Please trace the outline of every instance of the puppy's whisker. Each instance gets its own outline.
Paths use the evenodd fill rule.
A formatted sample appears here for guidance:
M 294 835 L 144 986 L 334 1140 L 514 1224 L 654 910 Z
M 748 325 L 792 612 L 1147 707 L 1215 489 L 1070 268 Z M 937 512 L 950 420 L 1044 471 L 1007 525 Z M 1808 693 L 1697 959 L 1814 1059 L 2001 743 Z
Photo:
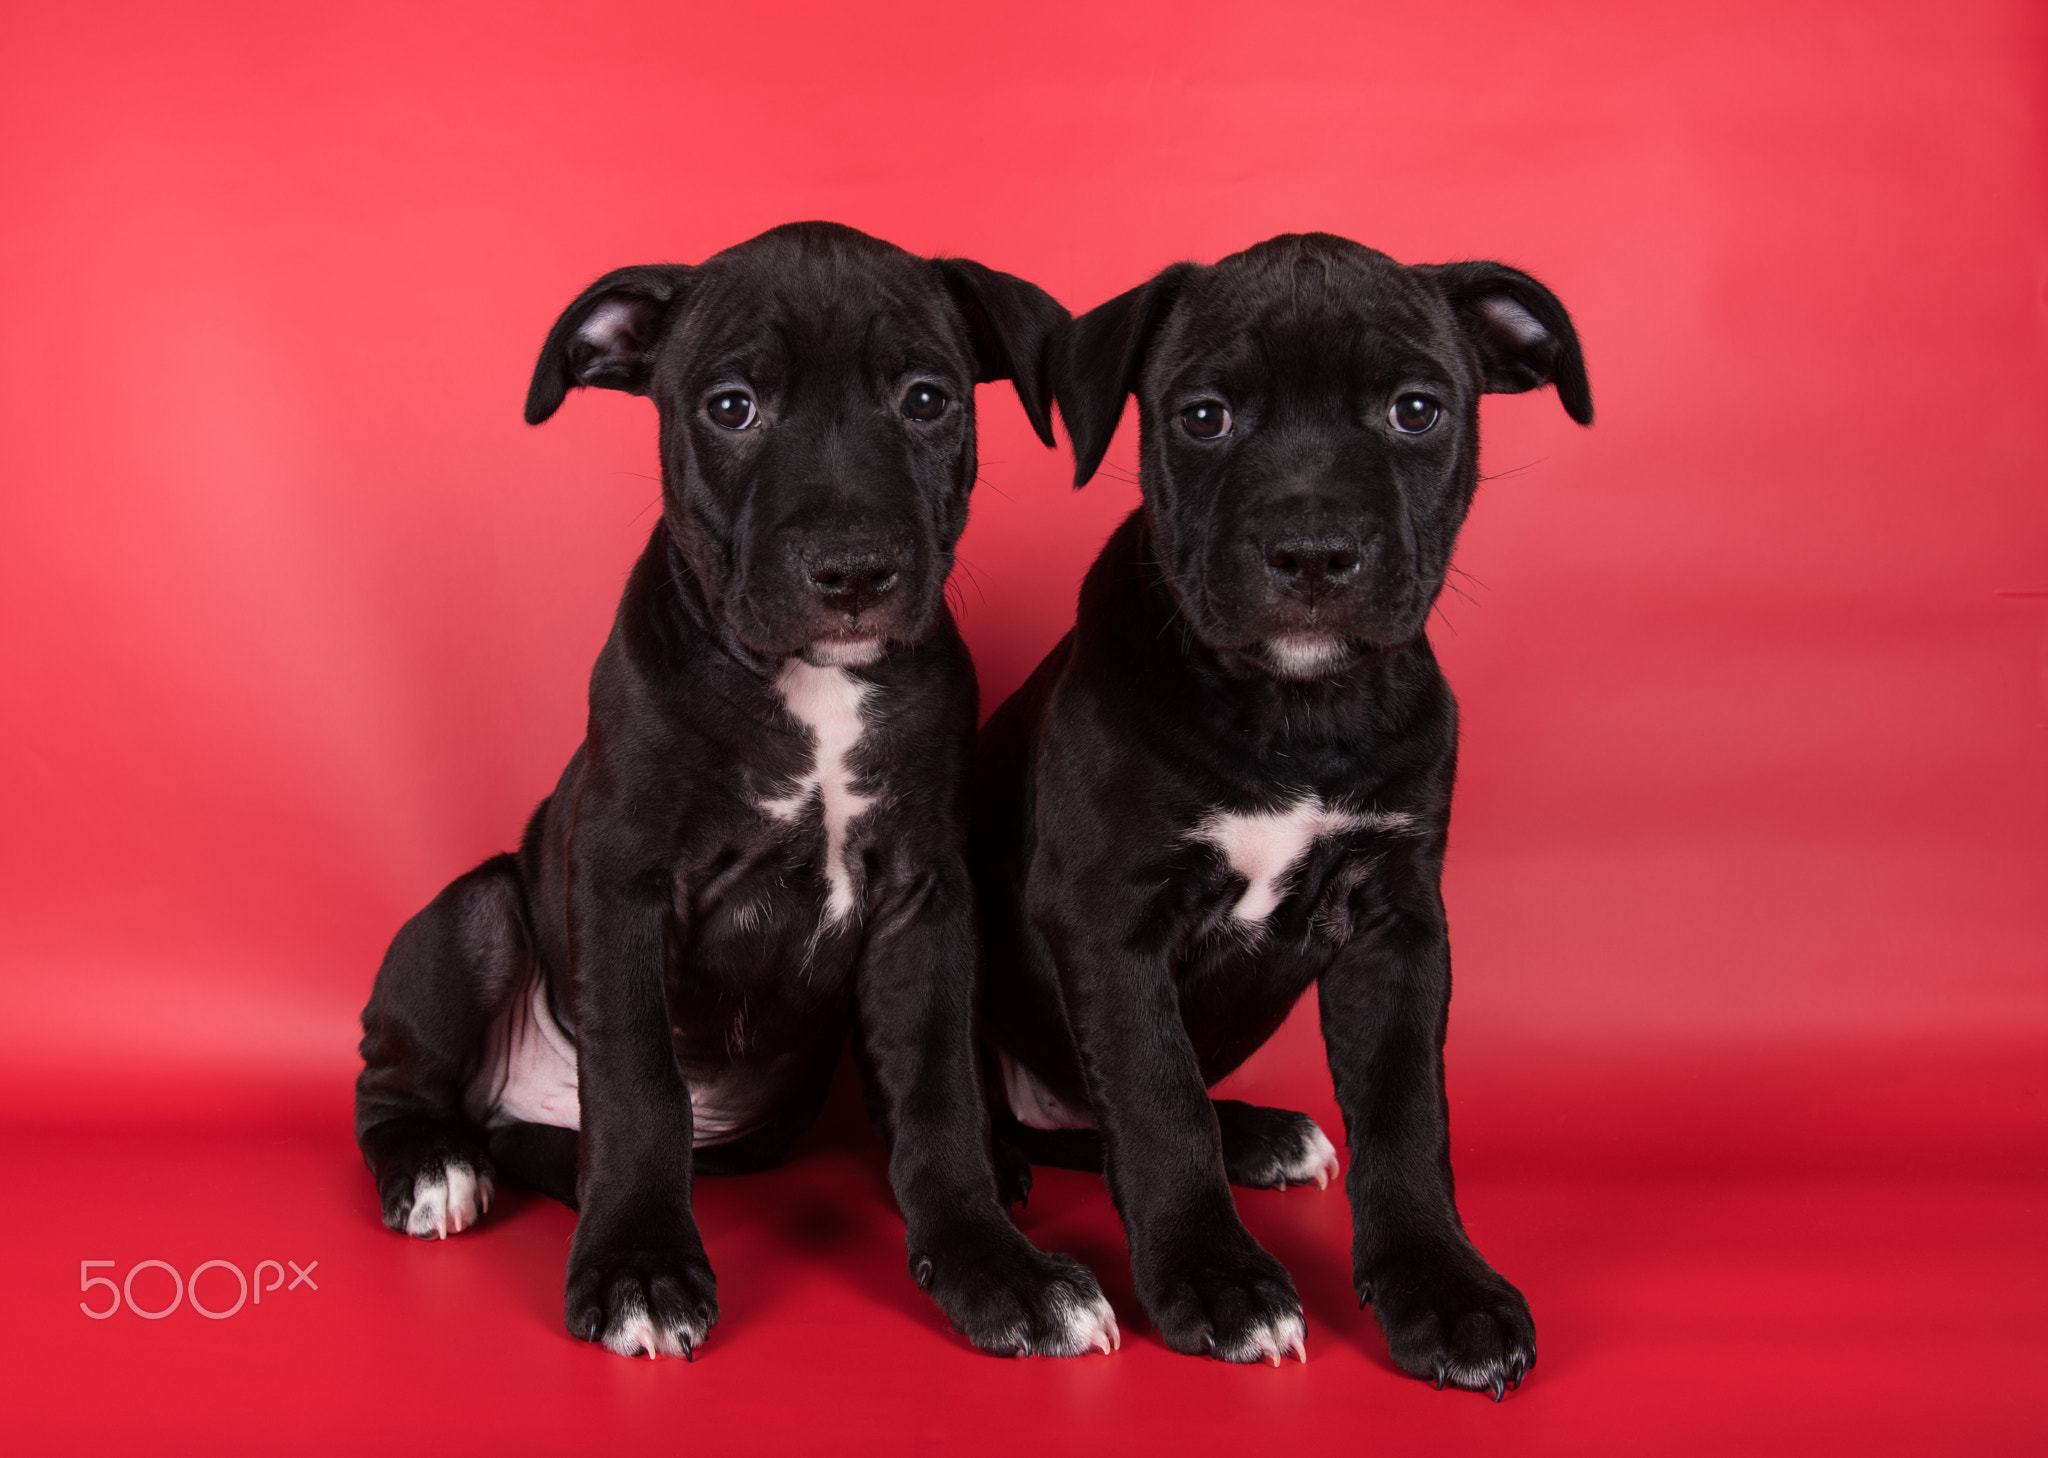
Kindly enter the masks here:
M 987 606 L 987 599 L 980 570 L 970 560 L 956 554 L 955 561 L 956 567 L 965 573 L 967 581 L 974 589 L 983 606 Z M 953 577 L 948 577 L 949 585 L 954 581 Z
M 1536 459 L 1495 473 L 1483 473 L 1477 476 L 1477 480 L 1482 483 L 1495 480 L 1503 479 L 1522 474 L 1545 462 L 1547 458 Z

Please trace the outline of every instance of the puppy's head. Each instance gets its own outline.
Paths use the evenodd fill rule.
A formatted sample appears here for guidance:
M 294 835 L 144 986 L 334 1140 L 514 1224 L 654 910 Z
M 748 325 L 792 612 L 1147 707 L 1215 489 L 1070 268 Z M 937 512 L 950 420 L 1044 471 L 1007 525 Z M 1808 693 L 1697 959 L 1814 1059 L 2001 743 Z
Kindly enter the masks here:
M 1190 630 L 1225 658 L 1284 679 L 1326 679 L 1418 638 L 1440 587 L 1477 484 L 1479 396 L 1553 384 L 1572 419 L 1590 424 L 1593 410 L 1579 343 L 1564 306 L 1534 278 L 1495 262 L 1409 267 L 1345 239 L 1314 234 L 1277 237 L 1209 267 L 1183 263 L 1071 322 L 1051 349 L 1056 398 L 1074 444 L 1077 487 L 1098 468 L 1130 393 L 1140 400 L 1142 490 L 1159 560 Z
M 529 424 L 546 420 L 574 386 L 599 386 L 649 396 L 658 408 L 666 524 L 716 611 L 745 646 L 771 658 L 801 654 L 817 663 L 863 664 L 934 632 L 976 469 L 973 385 L 1011 378 L 1039 437 L 1052 446 L 1044 348 L 1067 312 L 1035 285 L 966 260 L 924 259 L 839 224 L 807 223 L 780 227 L 694 266 L 660 265 L 620 269 L 596 281 L 561 314 L 542 349 L 525 408 Z

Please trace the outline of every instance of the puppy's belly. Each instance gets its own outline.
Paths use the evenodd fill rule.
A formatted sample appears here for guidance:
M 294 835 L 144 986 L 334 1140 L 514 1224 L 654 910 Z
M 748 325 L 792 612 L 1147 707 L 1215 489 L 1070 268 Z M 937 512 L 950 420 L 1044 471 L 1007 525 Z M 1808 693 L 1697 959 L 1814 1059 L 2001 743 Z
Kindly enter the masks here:
M 494 1022 L 489 1032 L 485 1063 L 465 1092 L 465 1111 L 473 1119 L 491 1129 L 522 1122 L 580 1130 L 577 1049 L 552 1016 L 541 980 L 537 976 Z M 765 1123 L 772 1111 L 745 1097 L 741 1089 L 722 1091 L 719 1080 L 690 1080 L 694 1147 L 722 1144 L 744 1136 Z
M 580 1129 L 576 1048 L 552 1016 L 541 979 L 535 976 L 494 1021 L 488 1032 L 484 1064 L 465 1092 L 465 1109 L 469 1116 L 490 1129 L 521 1122 Z
M 1066 1103 L 1050 1090 L 1030 1069 L 999 1049 L 998 1055 L 1004 1082 L 1005 1096 L 1012 1114 L 1025 1126 L 1042 1130 L 1093 1129 L 1097 1127 L 1091 1112 Z

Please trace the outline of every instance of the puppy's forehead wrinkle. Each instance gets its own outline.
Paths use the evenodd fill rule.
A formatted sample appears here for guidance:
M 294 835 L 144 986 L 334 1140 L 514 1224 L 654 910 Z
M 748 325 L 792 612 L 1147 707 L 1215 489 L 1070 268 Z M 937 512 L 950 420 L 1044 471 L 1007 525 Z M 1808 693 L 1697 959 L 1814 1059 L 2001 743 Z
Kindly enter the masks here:
M 1426 327 L 1443 305 L 1425 277 L 1388 256 L 1345 239 L 1314 235 L 1284 235 L 1223 259 L 1197 276 L 1186 296 L 1181 314 L 1240 324 L 1255 318 L 1320 317 L 1387 318 L 1405 328 Z M 1360 311 L 1359 299 L 1369 300 L 1369 311 Z
M 1430 349 L 1440 336 L 1439 321 L 1418 315 L 1411 327 L 1389 327 L 1386 320 L 1346 310 L 1275 316 L 1258 311 L 1220 328 L 1190 326 L 1186 333 L 1149 362 L 1145 394 L 1166 409 L 1201 396 L 1218 395 L 1237 410 L 1261 404 L 1293 411 L 1336 410 L 1348 418 L 1370 397 L 1406 385 L 1431 386 L 1454 397 L 1463 396 L 1465 385 L 1444 364 L 1444 351 Z
M 793 362 L 844 351 L 872 360 L 922 345 L 924 354 L 959 355 L 959 326 L 935 279 L 909 254 L 901 254 L 901 268 L 871 257 L 784 260 L 778 269 L 753 259 L 707 270 L 694 306 L 673 338 L 689 358 L 759 367 L 765 356 Z
M 897 383 L 907 375 L 933 376 L 959 390 L 970 375 L 940 337 L 904 332 L 896 319 L 876 314 L 863 321 L 858 331 L 818 334 L 805 321 L 779 320 L 762 344 L 750 350 L 735 349 L 710 357 L 710 363 L 696 372 L 707 384 L 722 379 L 739 379 L 772 396 L 806 392 L 821 381 L 832 391 L 871 406 L 881 397 L 892 397 Z M 971 407 L 971 398 L 959 402 Z

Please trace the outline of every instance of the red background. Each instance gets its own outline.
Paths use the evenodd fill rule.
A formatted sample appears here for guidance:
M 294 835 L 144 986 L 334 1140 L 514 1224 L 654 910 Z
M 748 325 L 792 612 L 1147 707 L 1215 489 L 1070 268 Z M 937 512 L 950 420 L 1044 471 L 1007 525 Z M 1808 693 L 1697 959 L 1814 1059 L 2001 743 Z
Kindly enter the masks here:
M 2048 600 L 2048 190 L 2048 25 L 2037 6 L 1989 0 L 1791 5 L 1129 4 L 496 4 L 13 6 L 1 66 L 0 791 L 0 1111 L 13 1181 L 0 1210 L 10 1431 L 37 1446 L 249 1449 L 656 1442 L 703 1451 L 1233 1451 L 1330 1442 L 1449 1451 L 2039 1451 L 2048 1106 Z M 1601 421 L 1580 432 L 1547 393 L 1488 402 L 1485 485 L 1434 633 L 1466 712 L 1449 884 L 1459 979 L 1450 1055 L 1456 1155 L 1467 1224 L 1537 1310 L 1542 1365 L 1504 1406 L 1401 1379 L 1346 1291 L 1348 1226 L 1341 1195 L 1240 1193 L 1248 1222 L 1293 1269 L 1309 1308 L 1309 1365 L 1237 1370 L 1168 1354 L 1142 1321 L 1100 1181 L 1047 1173 L 1023 1226 L 1098 1268 L 1128 1338 L 1115 1358 L 1009 1364 L 973 1354 L 908 1282 L 877 1146 L 844 1096 L 786 1170 L 699 1187 L 726 1315 L 696 1365 L 627 1363 L 568 1339 L 558 1304 L 569 1213 L 528 1198 L 443 1247 L 386 1234 L 346 1131 L 356 1014 L 389 934 L 447 879 L 513 839 L 582 733 L 584 679 L 657 501 L 650 407 L 588 391 L 539 431 L 518 418 L 531 358 L 555 313 L 592 276 L 622 263 L 696 259 L 775 223 L 812 216 L 1023 274 L 1084 309 L 1182 256 L 1209 260 L 1283 229 L 1327 228 L 1416 262 L 1492 255 L 1533 271 L 1568 301 L 1584 335 Z M 1063 631 L 1082 569 L 1136 495 L 1114 470 L 1077 496 L 1000 385 L 982 391 L 983 471 L 957 587 L 990 706 Z M 219 1321 L 78 1315 L 78 1261 L 318 1259 L 320 1283 Z M 1313 1028 L 1298 1017 L 1236 1082 L 1337 1124 Z

